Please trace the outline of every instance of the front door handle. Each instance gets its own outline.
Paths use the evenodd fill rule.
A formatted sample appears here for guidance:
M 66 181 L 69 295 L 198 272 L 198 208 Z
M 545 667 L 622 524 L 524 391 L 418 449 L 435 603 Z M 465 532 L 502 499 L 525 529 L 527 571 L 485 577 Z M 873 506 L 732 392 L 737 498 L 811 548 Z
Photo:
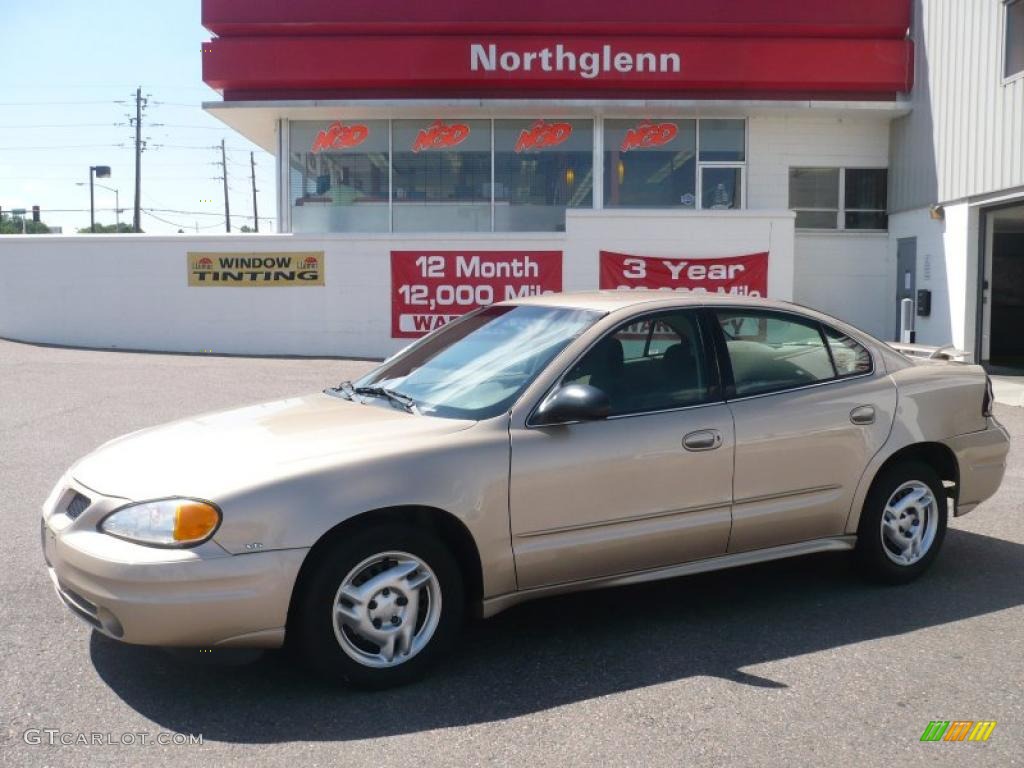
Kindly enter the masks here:
M 864 405 L 853 409 L 850 413 L 850 421 L 856 425 L 869 425 L 875 423 L 875 410 L 873 406 L 868 405 Z
M 719 447 L 722 443 L 722 438 L 721 434 L 718 430 L 710 429 L 705 429 L 692 432 L 684 436 L 682 443 L 685 450 L 696 452 L 713 450 Z

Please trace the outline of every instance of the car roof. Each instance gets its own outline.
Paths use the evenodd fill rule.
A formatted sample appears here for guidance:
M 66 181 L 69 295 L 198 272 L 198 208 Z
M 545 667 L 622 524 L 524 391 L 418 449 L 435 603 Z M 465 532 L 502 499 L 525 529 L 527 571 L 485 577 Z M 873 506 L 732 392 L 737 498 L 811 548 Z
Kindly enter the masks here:
M 696 306 L 721 304 L 792 310 L 800 308 L 789 302 L 727 294 L 693 293 L 668 290 L 602 290 L 592 291 L 542 294 L 537 296 L 523 297 L 503 303 L 507 304 L 596 310 L 610 312 L 646 305 L 659 306 Z

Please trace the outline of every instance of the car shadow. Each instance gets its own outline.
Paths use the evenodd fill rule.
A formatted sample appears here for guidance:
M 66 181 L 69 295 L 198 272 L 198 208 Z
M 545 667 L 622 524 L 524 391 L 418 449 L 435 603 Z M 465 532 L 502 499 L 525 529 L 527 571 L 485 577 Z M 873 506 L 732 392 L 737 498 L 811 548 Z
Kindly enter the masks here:
M 421 683 L 393 691 L 366 693 L 319 681 L 283 652 L 268 653 L 247 665 L 192 663 L 157 649 L 123 645 L 94 632 L 90 646 L 92 662 L 102 679 L 130 706 L 168 731 L 203 734 L 206 740 L 251 743 L 309 740 L 348 741 L 500 720 L 641 687 L 698 676 L 715 676 L 755 687 L 784 688 L 790 684 L 742 671 L 744 667 L 922 629 L 1024 604 L 1024 545 L 959 530 L 949 530 L 941 558 L 924 578 L 902 587 L 872 586 L 859 579 L 847 554 L 820 555 L 649 584 L 553 598 L 519 606 L 492 619 L 471 624 L 457 653 Z

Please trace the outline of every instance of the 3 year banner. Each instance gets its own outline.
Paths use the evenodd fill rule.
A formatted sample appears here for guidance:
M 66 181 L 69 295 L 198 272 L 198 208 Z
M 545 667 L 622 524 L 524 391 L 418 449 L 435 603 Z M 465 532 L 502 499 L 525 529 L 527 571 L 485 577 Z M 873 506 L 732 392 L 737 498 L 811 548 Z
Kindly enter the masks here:
M 600 289 L 665 289 L 759 297 L 767 295 L 768 260 L 769 253 L 765 252 L 733 257 L 686 258 L 674 257 L 648 257 L 600 251 Z
M 562 290 L 562 253 L 558 251 L 391 251 L 392 338 L 414 338 L 422 336 L 476 308 L 498 302 Z

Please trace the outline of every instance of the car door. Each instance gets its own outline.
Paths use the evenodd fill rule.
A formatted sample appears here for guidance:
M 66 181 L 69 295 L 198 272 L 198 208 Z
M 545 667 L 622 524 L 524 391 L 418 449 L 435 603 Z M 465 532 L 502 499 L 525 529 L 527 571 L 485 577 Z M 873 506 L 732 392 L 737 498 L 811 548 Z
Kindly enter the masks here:
M 726 394 L 736 429 L 735 469 L 733 491 L 733 524 L 728 551 L 741 552 L 843 534 L 856 487 L 868 462 L 889 437 L 898 397 L 894 385 L 875 362 L 867 349 L 853 339 L 811 317 L 796 313 L 739 309 L 710 310 L 726 377 Z
M 584 382 L 607 392 L 613 409 L 608 419 L 546 426 L 512 425 L 509 499 L 512 541 L 520 589 L 654 568 L 724 554 L 729 536 L 734 430 L 730 410 L 720 399 L 716 370 L 696 310 L 641 315 L 608 332 L 572 364 L 555 386 Z

